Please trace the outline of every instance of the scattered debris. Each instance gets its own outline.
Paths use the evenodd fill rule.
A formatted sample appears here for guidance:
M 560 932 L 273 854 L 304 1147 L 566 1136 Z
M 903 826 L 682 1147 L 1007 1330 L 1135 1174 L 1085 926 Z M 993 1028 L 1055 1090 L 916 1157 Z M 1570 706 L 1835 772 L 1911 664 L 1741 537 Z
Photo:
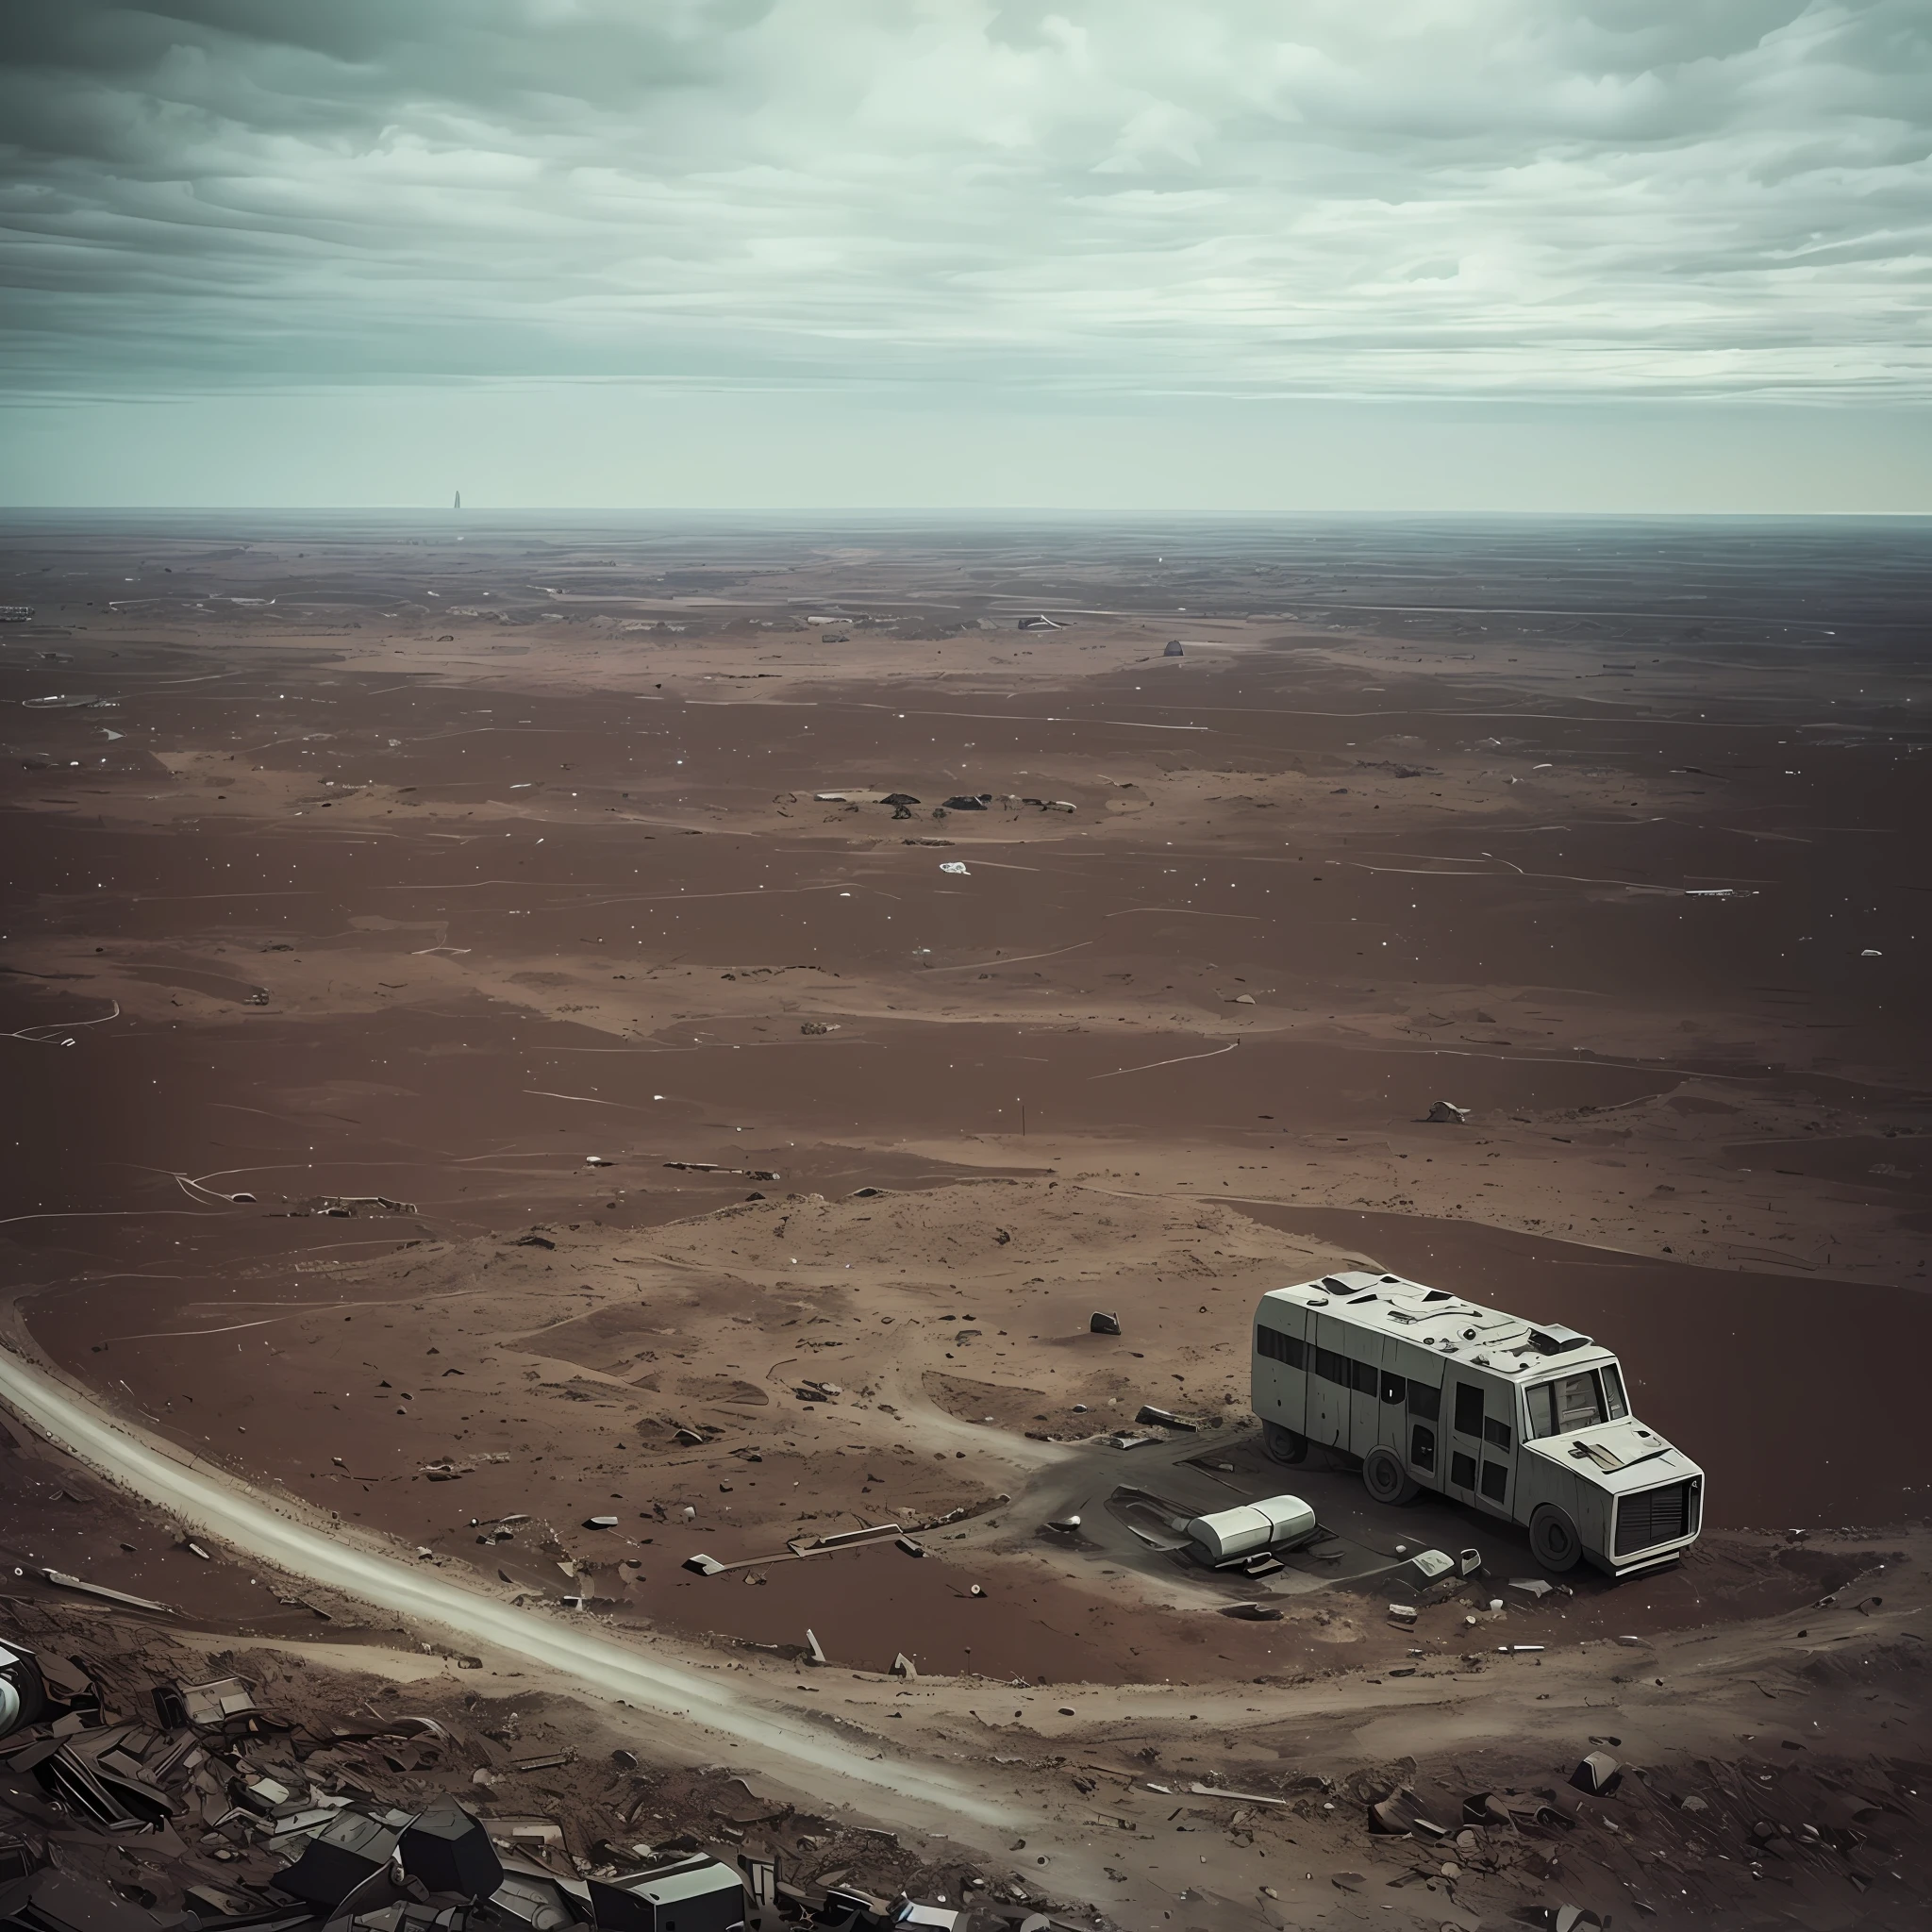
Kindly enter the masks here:
M 1542 1578 L 1509 1578 L 1508 1586 L 1510 1590 L 1537 1600 L 1551 1594 L 1554 1587 Z
M 1581 1759 L 1571 1774 L 1569 1781 L 1572 1786 L 1593 1795 L 1606 1795 L 1615 1790 L 1622 1778 L 1622 1769 L 1617 1759 L 1603 1752 L 1592 1752 Z
M 910 1659 L 903 1652 L 895 1655 L 891 1670 L 891 1674 L 908 1680 L 918 1679 L 919 1673 Z
M 1139 1410 L 1135 1419 L 1138 1424 L 1151 1424 L 1190 1433 L 1197 1432 L 1199 1425 L 1171 1411 L 1144 1403 Z
M 680 1794 L 625 1748 L 584 1772 L 610 1791 L 593 1815 L 567 1787 L 575 1753 L 541 1737 L 521 1755 L 498 1756 L 464 1722 L 379 1710 L 389 1685 L 362 1710 L 332 1721 L 291 1710 L 291 1723 L 263 1710 L 244 1679 L 154 1683 L 151 1713 L 143 1678 L 162 1651 L 143 1651 L 133 1620 L 123 1618 L 109 1673 L 96 1685 L 75 1660 L 0 1647 L 0 1683 L 12 1688 L 23 1719 L 0 1745 L 0 1926 L 10 1932 L 188 1932 L 225 1924 L 242 1932 L 429 1932 L 486 1924 L 503 1932 L 660 1932 L 677 1917 L 693 1932 L 763 1920 L 882 1932 L 927 1894 L 891 1860 L 864 1892 L 827 1857 L 781 1888 L 772 1849 L 749 1846 L 734 1870 L 672 1820 L 696 1805 L 729 1840 L 791 1817 L 791 1807 L 721 1798 L 719 1770 L 691 1773 L 711 1787 Z M 556 1816 L 479 1816 L 493 1787 L 526 1776 L 560 1803 Z M 635 1825 L 647 1801 L 670 1814 L 653 1813 L 650 1845 L 581 1836 L 592 1816 Z M 143 1690 L 135 1722 L 106 1709 L 109 1685 Z M 515 1745 L 517 1715 L 501 1711 L 488 1738 Z M 461 1798 L 423 1788 L 418 1773 L 461 1780 Z M 898 1854 L 894 1833 L 836 1826 Z M 934 1924 L 966 1926 L 947 1904 L 933 1903 Z M 999 1917 L 1013 1927 L 1048 1922 L 1002 1907 Z M 996 1895 L 1016 1903 L 1031 1890 L 1017 1877 Z M 303 1666 L 267 1666 L 300 1686 Z M 902 1654 L 894 1671 L 912 1681 L 917 1668 Z M 403 1782 L 384 1790 L 382 1765 Z M 980 1890 L 976 1874 L 953 1882 Z M 54 1609 L 22 1609 L 53 1622 Z
M 248 1718 L 259 1712 L 259 1706 L 248 1682 L 238 1677 L 226 1677 L 193 1686 L 169 1687 L 174 1697 L 178 1700 L 183 1722 L 201 1729 L 225 1729 L 232 1721 Z M 158 1689 L 157 1703 L 161 1701 Z
M 1124 1333 L 1117 1313 L 1094 1312 L 1090 1318 L 1089 1332 L 1096 1334 L 1118 1336 Z
M 1182 641 L 1176 639 L 1168 641 L 1164 646 L 1162 654 L 1164 658 L 1176 658 L 1184 657 L 1185 653 Z
M 493 1895 L 507 1875 L 484 1825 L 449 1797 L 426 1807 L 401 1833 L 396 1856 L 404 1873 L 432 1892 L 445 1892 L 478 1902 Z
M 1372 1834 L 1382 1836 L 1420 1836 L 1439 1840 L 1449 1837 L 1448 1828 L 1429 1819 L 1423 1813 L 1417 1794 L 1409 1786 L 1399 1786 L 1383 1798 L 1368 1805 L 1368 1828 Z
M 897 1538 L 902 1532 L 902 1525 L 894 1521 L 833 1533 L 793 1544 L 795 1550 L 813 1553 L 836 1550 L 889 1537 Z
M 41 1574 L 44 1580 L 58 1587 L 81 1592 L 131 1608 L 168 1615 L 177 1614 L 170 1606 L 105 1587 L 51 1568 L 42 1568 Z
M 942 874 L 957 875 L 969 875 L 969 867 L 963 861 L 950 860 L 941 862 L 940 869 Z
M 419 1211 L 416 1204 L 380 1195 L 369 1196 L 319 1195 L 307 1198 L 291 1211 L 294 1218 L 315 1215 L 337 1218 L 355 1218 L 359 1208 L 367 1208 L 379 1209 L 384 1212 L 413 1215 Z
M 1445 1100 L 1437 1100 L 1431 1106 L 1425 1118 L 1428 1123 L 1462 1124 L 1470 1116 L 1472 1109 L 1457 1106 Z

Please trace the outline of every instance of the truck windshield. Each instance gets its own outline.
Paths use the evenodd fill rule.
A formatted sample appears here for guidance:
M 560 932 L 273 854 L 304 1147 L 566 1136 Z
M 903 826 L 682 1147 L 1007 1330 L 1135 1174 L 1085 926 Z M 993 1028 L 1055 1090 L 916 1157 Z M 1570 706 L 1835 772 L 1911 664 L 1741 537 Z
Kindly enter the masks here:
M 1526 1391 L 1530 1438 L 1534 1439 L 1561 1434 L 1624 1417 L 1628 1413 L 1620 1370 L 1614 1363 L 1598 1370 L 1589 1370 L 1531 1386 Z

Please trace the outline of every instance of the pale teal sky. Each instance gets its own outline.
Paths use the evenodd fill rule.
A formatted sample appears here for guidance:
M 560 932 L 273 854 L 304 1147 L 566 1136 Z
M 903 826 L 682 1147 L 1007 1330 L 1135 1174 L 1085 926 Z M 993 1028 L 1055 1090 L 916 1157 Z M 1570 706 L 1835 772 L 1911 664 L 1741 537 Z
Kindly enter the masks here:
M 1932 8 L 1916 0 L 190 0 L 143 8 L 29 0 L 0 11 L 0 502 L 43 504 L 434 505 L 627 506 L 1932 510 Z

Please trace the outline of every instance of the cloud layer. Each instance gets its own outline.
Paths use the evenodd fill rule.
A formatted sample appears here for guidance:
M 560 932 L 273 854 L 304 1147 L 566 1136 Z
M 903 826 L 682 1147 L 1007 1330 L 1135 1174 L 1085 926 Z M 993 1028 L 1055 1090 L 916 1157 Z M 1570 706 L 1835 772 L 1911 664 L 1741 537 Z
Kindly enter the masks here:
M 0 12 L 0 244 L 7 265 L 0 382 L 15 393 L 174 393 L 217 387 L 620 379 L 697 388 L 1030 389 L 1067 404 L 1133 395 L 1932 396 L 1932 19 L 1922 0 L 198 0 L 132 8 L 65 0 Z

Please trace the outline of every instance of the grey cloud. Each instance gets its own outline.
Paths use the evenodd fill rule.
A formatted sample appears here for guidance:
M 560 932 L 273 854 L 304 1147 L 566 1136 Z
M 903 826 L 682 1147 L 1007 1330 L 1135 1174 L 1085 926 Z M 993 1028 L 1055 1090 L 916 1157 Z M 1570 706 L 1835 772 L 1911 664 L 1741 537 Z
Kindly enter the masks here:
M 1918 0 L 1803 5 L 1800 0 L 221 0 L 132 8 L 67 1 L 0 11 L 0 243 L 8 266 L 0 379 L 20 391 L 179 391 L 251 384 L 615 379 L 693 385 L 1002 385 L 1073 394 L 1890 394 L 1932 392 L 1927 321 L 1932 29 Z

